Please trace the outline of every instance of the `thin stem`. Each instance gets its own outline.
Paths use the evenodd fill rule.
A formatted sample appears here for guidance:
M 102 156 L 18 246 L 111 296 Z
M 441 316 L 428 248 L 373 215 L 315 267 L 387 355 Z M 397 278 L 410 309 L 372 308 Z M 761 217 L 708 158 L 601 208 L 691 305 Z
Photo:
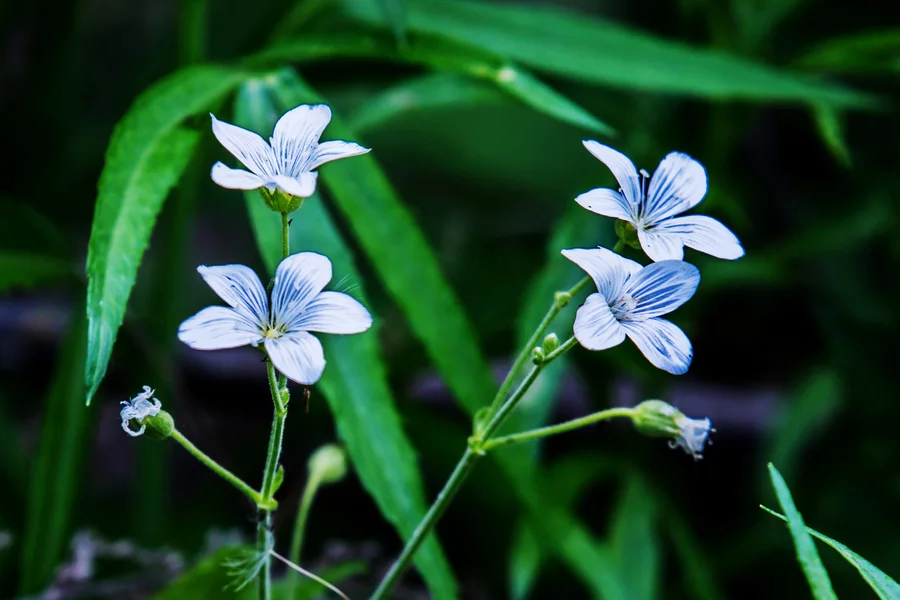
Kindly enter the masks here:
M 257 532 L 257 552 L 265 555 L 264 563 L 258 575 L 258 600 L 271 600 L 271 563 L 268 552 L 274 545 L 273 541 L 272 526 L 273 519 L 271 511 L 260 511 Z
M 575 337 L 573 336 L 556 349 L 545 356 L 543 360 L 544 363 L 548 363 L 551 362 L 567 352 L 578 343 Z
M 546 363 L 541 363 L 533 367 L 529 372 L 516 390 L 510 397 L 501 407 L 485 427 L 481 436 L 481 440 L 488 440 L 494 432 L 498 429 L 502 422 L 513 409 L 521 398 L 530 387 L 542 370 Z
M 270 505 L 274 502 L 275 480 L 281 451 L 285 422 L 287 414 L 286 405 L 282 399 L 282 389 L 277 382 L 274 367 L 270 361 L 267 365 L 267 374 L 273 402 L 275 408 L 261 492 L 263 505 Z M 261 554 L 266 554 L 265 563 L 259 577 L 259 600 L 271 600 L 271 562 L 268 553 L 273 545 L 271 528 L 273 520 L 271 507 L 260 510 L 257 535 L 257 551 Z
M 482 448 L 486 451 L 505 444 L 528 441 L 566 432 L 605 420 L 617 417 L 632 417 L 634 409 L 625 407 L 619 407 L 605 410 L 586 416 L 555 425 L 495 438 L 485 442 Z
M 287 258 L 290 254 L 289 245 L 289 220 L 288 213 L 281 213 L 282 231 L 282 257 L 283 259 Z
M 248 497 L 257 505 L 262 504 L 262 498 L 260 494 L 249 485 L 214 460 L 198 448 L 191 442 L 178 430 L 174 429 L 172 432 L 171 437 L 182 446 L 197 459 Z
M 370 598 L 370 600 L 380 600 L 386 597 L 420 546 L 442 515 L 468 475 L 480 455 L 468 447 L 450 477 L 436 499 L 411 536 L 401 553 Z
M 309 513 L 314 498 L 320 486 L 321 482 L 320 475 L 315 472 L 311 472 L 301 499 L 293 533 L 289 557 L 293 563 L 299 564 L 302 545 Z M 299 575 L 296 573 L 288 573 L 286 594 L 285 592 L 285 598 L 293 598 L 295 588 L 299 580 Z

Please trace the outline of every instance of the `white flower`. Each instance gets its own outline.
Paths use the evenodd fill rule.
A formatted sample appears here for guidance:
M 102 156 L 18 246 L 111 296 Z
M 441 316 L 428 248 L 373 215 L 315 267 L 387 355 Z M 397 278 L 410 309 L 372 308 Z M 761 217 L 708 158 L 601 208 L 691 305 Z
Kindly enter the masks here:
M 369 152 L 369 150 L 355 143 L 340 141 L 330 141 L 319 143 L 319 139 L 331 118 L 331 109 L 326 105 L 301 105 L 285 113 L 276 124 L 269 145 L 256 133 L 218 120 L 211 114 L 213 132 L 220 143 L 250 170 L 232 169 L 218 161 L 211 169 L 212 180 L 220 186 L 230 189 L 250 190 L 266 187 L 270 192 L 277 188 L 290 196 L 307 197 L 315 192 L 317 174 L 314 170 L 324 163 Z
M 129 401 L 123 401 L 120 403 L 126 406 L 120 412 L 120 416 L 122 420 L 121 426 L 126 433 L 133 437 L 139 436 L 145 432 L 147 426 L 142 423 L 138 431 L 130 430 L 129 423 L 132 419 L 139 422 L 148 417 L 158 415 L 161 409 L 161 402 L 155 398 L 152 404 L 150 400 L 155 391 L 148 386 L 143 386 L 143 392 L 139 394 Z
M 672 311 L 687 301 L 694 293 L 699 283 L 700 275 L 696 267 L 681 261 L 662 261 L 643 267 L 604 248 L 562 250 L 562 254 L 587 272 L 596 284 L 599 293 L 591 294 L 577 311 L 574 326 L 574 335 L 581 345 L 590 350 L 608 349 L 622 343 L 627 335 L 654 366 L 674 374 L 682 374 L 686 372 L 693 356 L 690 340 L 676 325 L 659 317 Z
M 252 270 L 243 265 L 201 266 L 197 269 L 207 283 L 231 308 L 216 306 L 205 308 L 181 324 L 178 333 L 179 339 L 192 348 L 200 350 L 216 350 L 263 343 L 270 360 L 278 370 L 292 380 L 309 386 L 319 380 L 326 364 L 321 343 L 308 332 L 339 334 L 361 333 L 372 325 L 371 315 L 358 301 L 343 293 L 322 290 L 332 278 L 332 266 L 328 258 L 317 253 L 305 252 L 290 256 L 282 261 L 276 271 L 272 293 L 271 311 L 264 286 Z
M 676 422 L 680 430 L 680 435 L 669 443 L 673 448 L 680 447 L 687 453 L 693 456 L 696 461 L 702 458 L 702 452 L 707 441 L 711 428 L 711 422 L 708 417 L 701 419 L 692 419 L 682 415 Z
M 675 216 L 699 204 L 706 194 L 708 185 L 706 171 L 700 163 L 686 154 L 672 151 L 662 160 L 651 178 L 644 170 L 638 172 L 634 164 L 626 156 L 611 148 L 591 140 L 585 140 L 584 146 L 611 170 L 620 186 L 618 191 L 602 188 L 594 189 L 577 197 L 576 202 L 590 211 L 629 222 L 636 230 L 642 248 L 652 260 L 682 260 L 684 245 L 719 258 L 736 259 L 744 255 L 744 251 L 737 237 L 719 221 L 704 215 Z

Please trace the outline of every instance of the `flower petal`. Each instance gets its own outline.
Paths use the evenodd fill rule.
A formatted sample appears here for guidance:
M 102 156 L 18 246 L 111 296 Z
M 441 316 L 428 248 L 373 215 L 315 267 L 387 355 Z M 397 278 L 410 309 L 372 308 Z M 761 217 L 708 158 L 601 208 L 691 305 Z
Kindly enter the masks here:
M 276 175 L 271 179 L 281 190 L 290 195 L 303 198 L 311 196 L 315 192 L 317 177 L 317 173 L 304 172 L 300 173 L 298 177 L 290 177 L 286 175 Z
M 696 267 L 682 261 L 668 260 L 654 263 L 644 268 L 630 279 L 625 290 L 636 302 L 629 314 L 632 318 L 645 319 L 657 317 L 675 310 L 693 296 L 700 281 L 700 273 Z
M 681 239 L 678 235 L 668 233 L 664 231 L 660 232 L 659 227 L 646 230 L 639 228 L 637 230 L 638 238 L 644 251 L 653 261 L 674 260 L 681 260 L 683 257 L 683 245 Z
M 202 265 L 196 268 L 208 285 L 225 301 L 239 313 L 251 322 L 260 326 L 268 320 L 268 302 L 265 290 L 257 275 L 248 267 L 241 265 L 226 265 L 209 267 Z
M 726 227 L 718 221 L 710 217 L 701 214 L 669 219 L 654 227 L 652 231 L 668 235 L 676 235 L 684 245 L 718 258 L 733 260 L 745 255 L 739 239 Z
M 688 155 L 680 152 L 671 152 L 662 160 L 651 178 L 647 197 L 641 213 L 644 226 L 650 226 L 689 209 L 701 202 L 707 191 L 708 185 L 706 170 L 700 163 Z
M 260 327 L 249 320 L 243 315 L 232 309 L 219 306 L 205 308 L 179 325 L 178 339 L 193 349 L 202 350 L 213 350 L 233 348 L 255 343 L 261 339 Z
M 306 167 L 309 170 L 313 170 L 325 163 L 335 160 L 365 154 L 371 150 L 355 143 L 342 141 L 328 141 L 318 144 L 309 161 Z
M 211 177 L 213 182 L 224 188 L 242 190 L 253 190 L 263 186 L 266 183 L 258 176 L 245 170 L 229 168 L 221 162 L 216 162 L 211 169 Z
M 369 329 L 372 324 L 372 317 L 366 308 L 359 302 L 347 294 L 331 291 L 327 291 L 319 294 L 307 304 L 305 309 L 292 324 L 292 328 L 304 331 L 310 331 L 334 334 L 351 334 L 360 333 Z
M 276 161 L 280 168 L 279 173 L 293 177 L 298 177 L 300 173 L 312 170 L 307 165 L 313 154 L 317 143 L 321 135 L 331 118 L 331 110 L 326 104 L 300 105 L 284 114 L 276 123 L 271 141 Z
M 316 253 L 304 252 L 290 256 L 282 261 L 276 270 L 272 292 L 272 321 L 277 326 L 284 327 L 291 331 L 302 330 L 296 324 L 306 307 L 324 288 L 332 278 L 332 265 L 328 258 Z
M 272 148 L 257 134 L 237 126 L 217 120 L 215 116 L 211 114 L 213 132 L 218 141 L 234 156 L 252 172 L 263 179 L 269 178 L 278 172 Z
M 322 346 L 318 339 L 306 332 L 293 332 L 276 339 L 269 338 L 265 340 L 265 347 L 270 360 L 277 370 L 293 381 L 305 385 L 311 385 L 317 382 L 323 373 L 326 363 Z
M 604 248 L 594 249 L 565 249 L 561 251 L 563 255 L 584 270 L 594 281 L 599 293 L 609 302 L 614 300 L 621 296 L 628 278 L 642 268 L 638 263 L 622 257 Z
M 622 321 L 621 324 L 629 338 L 634 342 L 644 355 L 654 366 L 670 373 L 678 375 L 687 372 L 693 353 L 690 341 L 681 329 L 669 321 L 659 318 L 642 321 Z
M 625 220 L 631 222 L 636 225 L 636 221 L 632 212 L 632 208 L 627 199 L 620 193 L 611 189 L 599 188 L 588 191 L 578 196 L 575 200 L 579 205 L 594 213 L 609 217 Z
M 613 315 L 606 300 L 599 294 L 591 294 L 577 312 L 573 330 L 576 338 L 582 346 L 590 350 L 604 350 L 615 346 L 623 342 L 625 338 L 625 331 Z
M 623 154 L 609 147 L 592 140 L 584 140 L 583 144 L 588 151 L 607 166 L 615 177 L 621 188 L 623 194 L 630 204 L 637 205 L 642 198 L 641 181 L 634 163 Z

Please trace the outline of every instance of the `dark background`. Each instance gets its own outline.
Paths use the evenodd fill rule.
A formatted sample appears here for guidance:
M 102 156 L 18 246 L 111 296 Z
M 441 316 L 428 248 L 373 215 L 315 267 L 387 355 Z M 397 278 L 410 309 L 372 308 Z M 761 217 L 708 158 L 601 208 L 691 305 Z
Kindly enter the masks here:
M 808 525 L 850 546 L 889 574 L 900 574 L 897 369 L 898 165 L 900 128 L 893 108 L 900 68 L 900 28 L 874 51 L 860 52 L 829 77 L 880 97 L 880 108 L 840 113 L 848 159 L 825 143 L 808 106 L 689 98 L 542 78 L 620 132 L 611 143 L 649 171 L 671 149 L 686 151 L 707 165 L 713 190 L 699 209 L 724 221 L 741 238 L 748 255 L 732 264 L 686 252 L 705 277 L 695 298 L 676 314 L 695 346 L 690 373 L 678 379 L 653 370 L 628 343 L 601 355 L 577 349 L 554 406 L 552 420 L 570 418 L 609 406 L 657 396 L 715 424 L 713 444 L 699 463 L 622 423 L 602 425 L 549 441 L 541 452 L 549 489 L 582 483 L 573 507 L 600 539 L 612 530 L 611 514 L 623 487 L 617 473 L 645 481 L 645 491 L 662 507 L 649 538 L 660 550 L 659 598 L 702 597 L 670 532 L 683 526 L 695 540 L 694 556 L 714 598 L 795 598 L 809 595 L 786 530 L 757 505 L 775 506 L 765 466 L 773 460 L 785 476 Z M 109 561 L 66 597 L 147 598 L 179 570 L 174 551 L 190 565 L 207 547 L 211 530 L 250 540 L 255 516 L 249 504 L 173 444 L 130 439 L 119 430 L 118 404 L 147 384 L 167 390 L 163 401 L 195 443 L 252 483 L 262 465 L 271 413 L 262 363 L 251 349 L 204 354 L 175 343 L 176 323 L 215 301 L 193 270 L 196 265 L 240 261 L 262 271 L 241 195 L 216 188 L 205 175 L 213 161 L 227 159 L 198 116 L 205 140 L 186 177 L 196 182 L 173 193 L 159 220 L 101 391 L 81 417 L 83 459 L 59 465 L 78 474 L 68 497 L 72 516 L 57 524 L 52 505 L 44 509 L 61 542 L 53 564 L 72 564 L 69 542 L 77 530 L 163 554 Z M 26 513 L 33 496 L 33 461 L 45 435 L 66 436 L 66 419 L 48 429 L 45 406 L 69 316 L 83 312 L 85 256 L 98 179 L 111 130 L 139 92 L 186 60 L 178 29 L 192 2 L 38 1 L 0 6 L 0 123 L 5 157 L 0 185 L 0 283 L 7 254 L 26 250 L 69 257 L 71 272 L 51 281 L 3 287 L 0 309 L 0 529 L 11 536 L 0 550 L 0 597 L 16 597 Z M 515 349 L 515 320 L 534 277 L 548 259 L 549 234 L 579 193 L 614 181 L 579 142 L 590 135 L 513 102 L 412 112 L 361 134 L 424 230 L 500 377 Z M 797 64 L 809 50 L 833 38 L 896 26 L 897 10 L 882 2 L 570 2 L 560 3 L 660 36 L 786 68 Z M 360 260 L 399 410 L 417 452 L 430 496 L 437 491 L 463 449 L 470 426 L 366 261 Z M 522 513 L 495 466 L 484 460 L 437 530 L 467 598 L 506 598 L 509 552 Z M 353 474 L 321 492 L 314 509 L 303 557 L 315 567 L 360 557 L 371 567 L 342 586 L 361 598 L 401 545 Z M 210 2 L 200 56 L 228 62 L 261 47 L 289 2 Z M 351 114 L 376 93 L 423 70 L 401 65 L 338 59 L 301 66 L 302 75 L 328 98 L 337 114 Z M 329 410 L 314 388 L 306 415 L 295 408 L 289 417 L 283 462 L 288 476 L 279 496 L 282 507 L 297 506 L 308 454 L 336 437 Z M 542 564 L 532 598 L 581 598 L 588 593 L 555 558 Z M 823 558 L 841 597 L 874 597 L 850 566 L 822 545 Z M 756 35 L 743 22 L 752 9 L 780 15 Z M 291 508 L 278 512 L 277 532 L 286 541 L 294 515 Z M 396 597 L 424 597 L 413 575 Z M 585 211 L 597 224 L 608 244 L 612 225 Z

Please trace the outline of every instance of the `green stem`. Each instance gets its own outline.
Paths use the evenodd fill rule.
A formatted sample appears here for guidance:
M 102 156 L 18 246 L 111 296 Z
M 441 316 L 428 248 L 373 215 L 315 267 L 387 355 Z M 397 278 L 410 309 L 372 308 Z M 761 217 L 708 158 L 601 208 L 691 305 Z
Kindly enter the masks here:
M 281 213 L 282 235 L 282 257 L 283 259 L 287 258 L 290 254 L 289 245 L 289 220 L 288 213 Z
M 273 402 L 275 407 L 261 492 L 263 506 L 267 507 L 273 505 L 274 488 L 281 450 L 285 423 L 287 412 L 286 405 L 282 399 L 282 388 L 277 382 L 274 367 L 270 361 L 267 365 L 267 373 Z M 257 552 L 266 555 L 264 566 L 260 573 L 259 580 L 259 600 L 271 600 L 271 575 L 269 551 L 273 545 L 271 528 L 273 520 L 272 516 L 273 508 L 261 508 L 259 516 L 257 538 Z
M 289 560 L 296 564 L 300 564 L 300 555 L 309 513 L 315 496 L 321 484 L 320 474 L 311 472 L 303 493 L 300 503 L 293 533 L 289 556 Z M 299 580 L 299 574 L 292 570 L 287 577 L 287 586 L 285 598 L 292 599 L 294 595 L 295 588 Z
M 249 485 L 242 480 L 199 449 L 191 442 L 178 430 L 174 429 L 172 432 L 171 437 L 202 463 L 239 490 L 249 498 L 257 505 L 262 505 L 262 498 L 260 494 Z
M 495 438 L 485 442 L 482 448 L 486 451 L 505 444 L 528 441 L 566 432 L 605 420 L 617 417 L 632 417 L 634 412 L 633 408 L 622 407 L 609 409 L 586 416 L 555 425 Z

